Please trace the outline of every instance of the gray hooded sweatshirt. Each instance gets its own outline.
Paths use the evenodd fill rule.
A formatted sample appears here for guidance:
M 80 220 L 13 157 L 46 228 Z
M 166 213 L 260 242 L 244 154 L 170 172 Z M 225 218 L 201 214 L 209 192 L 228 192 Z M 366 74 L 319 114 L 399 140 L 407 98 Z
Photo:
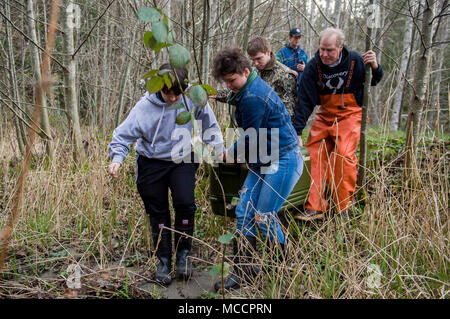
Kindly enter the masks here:
M 140 155 L 150 158 L 168 161 L 178 162 L 191 155 L 191 143 L 192 121 L 182 125 L 175 124 L 176 116 L 187 109 L 183 108 L 174 110 L 169 108 L 171 105 L 161 101 L 155 94 L 149 94 L 147 91 L 144 96 L 140 99 L 132 109 L 126 119 L 114 130 L 112 140 L 108 148 L 109 155 L 112 162 L 122 163 L 130 151 L 130 146 L 136 142 L 135 150 L 138 157 Z M 223 137 L 215 116 L 208 103 L 204 108 L 198 107 L 195 113 L 195 119 L 198 120 L 199 127 L 198 132 L 204 142 L 210 145 L 214 148 L 216 154 L 223 152 Z M 192 112 L 194 106 L 191 100 L 186 97 L 188 109 Z M 179 102 L 184 102 L 182 98 Z

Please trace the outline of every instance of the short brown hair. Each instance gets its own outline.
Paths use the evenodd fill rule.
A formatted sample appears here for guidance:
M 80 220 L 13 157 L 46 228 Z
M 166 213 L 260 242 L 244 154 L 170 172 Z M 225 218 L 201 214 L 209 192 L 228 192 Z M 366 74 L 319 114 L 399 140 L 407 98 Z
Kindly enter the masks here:
M 164 63 L 164 64 L 160 66 L 159 70 L 162 70 L 167 69 L 172 71 L 168 72 L 173 76 L 174 80 L 170 89 L 165 84 L 163 88 L 161 89 L 165 94 L 172 93 L 176 95 L 180 95 L 181 94 L 185 91 L 188 86 L 188 71 L 186 67 L 175 69 L 176 75 L 176 77 L 170 64 L 171 63 Z
M 222 77 L 226 75 L 235 73 L 239 74 L 243 74 L 246 68 L 251 70 L 251 65 L 248 59 L 245 55 L 243 51 L 238 47 L 225 47 L 216 54 L 213 61 L 213 66 L 212 73 L 213 77 L 217 80 L 222 80 Z
M 257 53 L 262 52 L 260 53 L 265 53 L 269 50 L 271 50 L 270 44 L 268 40 L 266 38 L 262 37 L 257 37 L 249 41 L 247 49 L 247 52 L 249 56 L 255 56 Z

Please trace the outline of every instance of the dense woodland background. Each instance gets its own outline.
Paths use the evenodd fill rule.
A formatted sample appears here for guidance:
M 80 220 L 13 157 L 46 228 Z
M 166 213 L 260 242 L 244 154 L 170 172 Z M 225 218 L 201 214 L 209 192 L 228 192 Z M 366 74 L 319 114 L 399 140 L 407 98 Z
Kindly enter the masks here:
M 210 75 L 210 61 L 220 48 L 231 45 L 245 46 L 253 36 L 268 37 L 274 53 L 285 44 L 291 27 L 300 27 L 303 33 L 301 46 L 311 58 L 318 48 L 318 32 L 329 26 L 340 27 L 346 35 L 346 44 L 352 49 L 365 52 L 369 26 L 377 25 L 371 31 L 369 45 L 375 52 L 386 73 L 380 85 L 371 88 L 369 98 L 369 174 L 367 185 L 369 196 L 364 217 L 357 228 L 322 227 L 313 231 L 297 228 L 296 264 L 305 276 L 283 274 L 288 284 L 277 282 L 264 292 L 252 292 L 250 296 L 267 297 L 448 297 L 448 238 L 449 80 L 449 0 L 348 1 L 292 0 L 215 1 L 211 0 L 161 1 L 118 0 L 82 1 L 62 0 L 54 50 L 51 55 L 52 90 L 40 100 L 43 107 L 22 209 L 23 213 L 14 233 L 3 278 L 8 284 L 0 285 L 2 296 L 37 296 L 54 297 L 66 294 L 64 269 L 74 260 L 90 260 L 83 267 L 87 282 L 105 269 L 123 269 L 123 264 L 152 269 L 155 260 L 149 259 L 150 243 L 147 221 L 134 187 L 134 162 L 128 158 L 121 181 L 111 181 L 105 172 L 108 161 L 106 150 L 112 131 L 145 92 L 145 86 L 139 78 L 149 69 L 156 68 L 168 59 L 167 51 L 154 52 L 143 44 L 142 37 L 149 26 L 137 19 L 137 10 L 143 6 L 160 8 L 168 15 L 175 40 L 191 52 L 190 80 L 222 88 Z M 36 85 L 40 80 L 43 53 L 47 39 L 51 0 L 0 0 L 0 226 L 7 223 L 20 162 L 25 152 L 27 131 L 32 124 L 31 114 L 36 100 Z M 207 168 L 201 167 L 197 191 L 199 207 L 196 236 L 201 240 L 216 239 L 223 231 L 223 221 L 210 212 L 208 202 Z M 122 297 L 161 297 L 156 292 L 124 291 L 124 272 L 119 275 L 105 275 L 116 288 L 84 288 L 83 294 Z M 366 277 L 367 262 L 377 260 L 385 277 L 383 289 L 370 291 L 357 285 Z M 200 261 L 216 259 L 216 252 L 207 250 L 200 241 L 197 255 L 199 267 L 207 268 L 211 263 L 202 266 Z M 224 128 L 228 122 L 228 110 L 224 104 L 213 102 L 212 107 Z M 50 271 L 56 277 L 43 282 L 40 276 Z M 336 237 L 348 252 L 336 248 Z M 132 277 L 136 283 L 146 275 L 138 271 L 141 277 Z M 404 177 L 416 175 L 413 183 Z M 79 8 L 80 20 L 74 19 Z M 311 242 L 317 246 L 309 251 Z M 323 262 L 327 267 L 317 268 Z

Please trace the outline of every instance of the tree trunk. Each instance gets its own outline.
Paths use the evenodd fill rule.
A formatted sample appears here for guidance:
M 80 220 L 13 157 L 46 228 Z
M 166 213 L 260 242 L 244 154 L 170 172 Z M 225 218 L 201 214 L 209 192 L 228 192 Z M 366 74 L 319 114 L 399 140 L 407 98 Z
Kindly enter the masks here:
M 427 118 L 429 126 L 434 130 L 439 130 L 440 99 L 440 93 L 442 76 L 444 65 L 445 54 L 445 50 L 446 46 L 441 46 L 436 49 L 435 55 L 436 59 L 435 73 L 433 84 L 433 91 L 431 95 L 430 109 L 428 111 Z M 448 19 L 439 18 L 438 23 L 436 23 L 436 29 L 432 39 L 432 42 L 440 41 L 444 42 L 446 39 L 446 35 L 448 23 Z M 441 8 L 443 8 L 447 1 L 441 1 Z
M 340 26 L 340 20 L 341 4 L 341 0 L 335 0 L 334 10 L 335 24 L 338 29 Z
M 402 107 L 402 99 L 404 92 L 406 82 L 407 78 L 406 78 L 408 63 L 411 53 L 411 44 L 412 38 L 413 22 L 412 17 L 406 17 L 405 24 L 405 33 L 403 39 L 403 46 L 402 55 L 400 59 L 400 70 L 398 70 L 397 79 L 398 84 L 394 98 L 389 124 L 391 130 L 399 130 L 400 115 Z
M 366 137 L 367 131 L 367 117 L 369 109 L 369 100 L 371 77 L 371 68 L 369 63 L 365 67 L 365 79 L 363 100 L 362 115 L 361 125 L 360 142 L 360 154 L 358 174 L 357 181 L 357 185 L 359 189 L 359 195 L 363 195 L 361 196 L 364 197 L 364 192 L 360 192 L 364 189 L 364 186 L 366 179 L 367 148 L 367 141 Z M 365 41 L 365 52 L 371 49 L 371 38 L 373 31 L 368 25 L 367 29 L 367 33 Z M 368 4 L 373 5 L 373 0 L 370 0 Z
M 201 59 L 202 67 L 202 73 L 200 77 L 200 82 L 207 82 L 208 77 L 209 65 L 209 51 L 210 43 L 209 45 L 210 33 L 210 15 L 211 17 L 209 0 L 203 0 L 203 16 L 202 39 Z
M 44 94 L 40 94 L 39 96 L 41 100 L 39 101 L 42 107 L 41 114 L 41 127 L 42 129 L 48 137 L 51 137 L 50 125 L 48 116 L 46 99 Z M 31 36 L 31 38 L 35 43 L 39 44 L 36 32 L 35 17 L 32 0 L 27 0 L 27 4 L 28 18 Z M 32 45 L 31 47 L 33 56 L 34 69 L 35 77 L 38 83 L 41 81 L 41 70 L 39 54 L 38 50 L 36 46 Z M 52 159 L 52 148 L 50 139 L 46 139 L 45 142 L 47 155 Z M 35 86 L 35 90 L 37 89 Z M 37 94 L 34 95 L 37 96 Z
M 22 101 L 18 86 L 16 74 L 16 69 L 14 57 L 14 50 L 13 46 L 11 24 L 7 21 L 5 21 L 6 25 L 6 33 L 9 74 L 9 80 L 12 85 L 10 91 L 10 95 L 15 102 L 20 106 Z M 16 131 L 18 147 L 21 154 L 24 154 L 25 150 L 25 146 L 27 142 L 25 127 L 17 115 L 14 119 L 14 124 Z M 10 7 L 9 2 L 4 2 L 5 13 L 6 17 L 11 21 Z M 19 114 L 21 118 L 25 118 L 23 112 L 19 109 L 17 109 L 17 114 Z
M 73 15 L 66 11 L 65 31 L 64 40 L 64 45 L 67 56 L 66 60 L 67 72 L 64 72 L 65 92 L 66 92 L 65 101 L 66 112 L 68 119 L 69 126 L 73 144 L 73 157 L 76 162 L 79 162 L 84 157 L 84 153 L 82 145 L 82 141 L 78 107 L 78 94 L 76 82 L 76 77 L 77 67 L 76 56 L 73 56 L 75 50 L 74 47 L 74 25 L 72 20 Z
M 419 36 L 420 50 L 420 55 L 417 60 L 417 64 L 413 83 L 414 91 L 409 105 L 406 138 L 406 155 L 405 164 L 407 168 L 411 169 L 415 166 L 414 162 L 417 152 L 417 148 L 420 137 L 420 129 L 422 113 L 424 109 L 425 96 L 430 73 L 429 65 L 431 54 L 431 45 L 432 25 L 433 11 L 428 1 L 424 0 L 424 7 L 421 28 Z
M 126 85 L 129 79 L 130 69 L 131 69 L 131 65 L 134 49 L 137 30 L 137 24 L 132 33 L 132 38 L 130 43 L 128 60 L 126 66 L 125 71 L 122 78 L 120 86 L 119 94 L 119 98 L 118 109 L 116 115 L 115 126 L 117 127 L 121 123 L 121 119 L 123 111 L 124 98 Z
M 242 47 L 244 52 L 246 52 L 252 27 L 254 12 L 254 0 L 249 0 L 248 16 L 246 28 L 244 34 L 243 44 Z

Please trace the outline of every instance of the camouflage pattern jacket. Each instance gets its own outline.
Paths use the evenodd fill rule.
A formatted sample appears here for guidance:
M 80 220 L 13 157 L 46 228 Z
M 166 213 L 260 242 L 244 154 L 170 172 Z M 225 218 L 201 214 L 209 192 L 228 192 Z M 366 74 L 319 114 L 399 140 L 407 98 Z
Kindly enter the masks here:
M 290 69 L 290 68 L 281 63 L 276 60 L 275 56 L 271 52 L 271 59 L 263 70 L 256 70 L 261 78 L 272 87 L 283 102 L 292 119 L 293 117 L 295 108 L 297 104 L 297 80 L 295 74 Z M 217 90 L 217 95 L 216 100 L 221 102 L 226 103 L 232 92 L 227 89 Z

